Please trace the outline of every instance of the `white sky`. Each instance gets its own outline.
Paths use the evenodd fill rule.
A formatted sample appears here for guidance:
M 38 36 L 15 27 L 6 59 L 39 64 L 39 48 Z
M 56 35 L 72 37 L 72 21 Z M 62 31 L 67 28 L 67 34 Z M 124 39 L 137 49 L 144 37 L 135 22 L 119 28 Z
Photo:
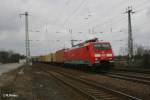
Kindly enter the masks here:
M 29 25 L 31 44 L 31 51 L 32 55 L 36 55 L 45 54 L 50 52 L 54 52 L 65 47 L 70 47 L 70 42 L 71 36 L 68 29 L 72 29 L 73 33 L 72 34 L 73 39 L 81 40 L 83 41 L 90 38 L 97 37 L 101 40 L 112 42 L 111 43 L 115 54 L 123 53 L 124 49 L 127 48 L 128 27 L 127 14 L 124 14 L 128 6 L 132 5 L 133 11 L 137 12 L 132 15 L 132 24 L 133 32 L 134 44 L 142 45 L 149 48 L 150 46 L 150 27 L 149 29 L 150 23 L 150 0 L 1 0 L 0 7 L 0 50 L 13 50 L 20 53 L 25 54 L 25 44 L 24 21 L 24 17 L 19 18 L 19 14 L 23 13 L 26 11 L 28 11 L 30 15 L 29 18 Z M 93 28 L 95 34 L 89 34 L 89 29 L 91 33 Z

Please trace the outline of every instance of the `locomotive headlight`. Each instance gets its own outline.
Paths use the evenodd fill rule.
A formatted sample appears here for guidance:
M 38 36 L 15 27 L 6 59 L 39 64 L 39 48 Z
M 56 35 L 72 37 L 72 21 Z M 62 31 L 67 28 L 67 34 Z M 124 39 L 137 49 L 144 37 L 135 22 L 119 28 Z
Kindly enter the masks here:
M 112 57 L 112 54 L 107 54 L 107 57 Z
M 95 58 L 96 62 L 98 59 L 99 58 Z
M 98 54 L 93 55 L 96 57 L 100 57 L 102 55 Z

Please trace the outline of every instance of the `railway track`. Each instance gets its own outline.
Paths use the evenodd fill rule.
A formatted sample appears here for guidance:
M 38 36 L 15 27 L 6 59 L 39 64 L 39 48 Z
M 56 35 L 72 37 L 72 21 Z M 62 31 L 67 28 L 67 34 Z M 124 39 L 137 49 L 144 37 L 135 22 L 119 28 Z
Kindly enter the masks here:
M 129 74 L 128 75 L 127 71 L 126 74 L 123 74 L 123 73 L 126 73 L 125 72 L 121 73 L 123 72 L 121 71 L 120 70 L 118 74 L 118 72 L 113 72 L 113 69 L 112 72 L 108 71 L 100 71 L 104 74 L 101 74 L 109 77 L 116 78 L 129 81 L 140 83 L 148 85 L 150 85 L 150 78 L 150 74 L 146 74 L 149 75 L 149 77 L 143 77 L 146 75 L 141 76 L 143 75 L 139 76 L 136 76 L 136 74 L 139 74 L 139 73 L 137 73 L 133 72 L 135 73 L 131 75 L 131 73 Z M 145 74 L 144 72 L 140 72 L 140 73 L 141 74 Z
M 150 85 L 150 77 L 145 77 L 141 76 L 131 75 L 121 73 L 109 72 L 105 72 L 106 74 L 105 75 L 110 77 L 115 78 L 126 80 L 134 82 L 142 83 L 143 84 Z
M 150 74 L 150 70 L 148 69 L 143 69 L 137 68 L 133 69 L 129 68 L 122 68 L 118 69 L 120 68 L 116 69 L 118 68 L 112 70 L 117 71 L 129 72 L 133 72 L 146 74 Z
M 49 73 L 49 74 L 62 82 L 67 85 L 78 91 L 87 97 L 89 97 L 89 99 L 96 100 L 143 100 L 139 98 L 138 98 L 122 92 L 111 89 L 104 86 L 88 80 L 68 74 L 64 72 L 56 71 L 57 70 L 53 71 L 54 70 L 50 71 L 44 70 L 45 72 Z

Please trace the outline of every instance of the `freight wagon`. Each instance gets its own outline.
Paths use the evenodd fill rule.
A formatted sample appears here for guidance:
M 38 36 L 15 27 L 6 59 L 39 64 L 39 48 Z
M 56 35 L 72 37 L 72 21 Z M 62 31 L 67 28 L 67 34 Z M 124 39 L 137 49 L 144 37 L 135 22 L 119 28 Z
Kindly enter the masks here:
M 63 50 L 56 51 L 55 55 L 56 57 L 56 63 L 63 63 L 64 61 L 64 59 L 65 49 L 61 49 Z

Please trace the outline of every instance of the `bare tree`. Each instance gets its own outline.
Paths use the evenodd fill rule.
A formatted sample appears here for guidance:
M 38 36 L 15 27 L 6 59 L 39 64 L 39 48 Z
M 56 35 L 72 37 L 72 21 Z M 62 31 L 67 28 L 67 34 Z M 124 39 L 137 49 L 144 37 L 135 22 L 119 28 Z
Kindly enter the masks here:
M 138 46 L 137 49 L 137 55 L 143 56 L 141 55 L 143 55 L 145 50 L 144 51 L 144 47 L 140 46 Z

